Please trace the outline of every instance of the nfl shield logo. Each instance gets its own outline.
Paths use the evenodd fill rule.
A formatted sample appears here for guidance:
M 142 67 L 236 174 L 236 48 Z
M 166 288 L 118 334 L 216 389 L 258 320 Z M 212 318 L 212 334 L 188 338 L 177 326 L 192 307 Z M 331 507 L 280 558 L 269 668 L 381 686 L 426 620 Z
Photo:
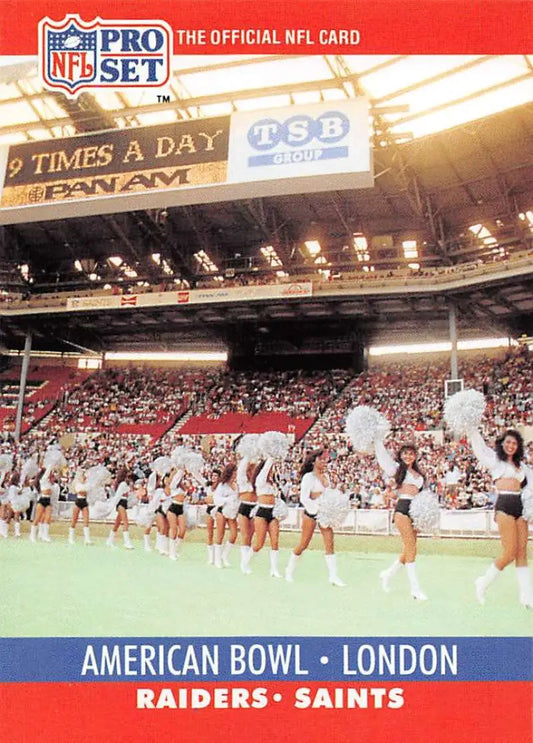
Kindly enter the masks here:
M 166 22 L 154 20 L 104 20 L 99 17 L 90 22 L 85 22 L 77 15 L 68 15 L 61 21 L 56 22 L 47 17 L 39 22 L 39 67 L 41 80 L 47 89 L 60 90 L 69 98 L 75 98 L 83 89 L 94 88 L 128 89 L 133 88 L 160 88 L 168 85 L 171 75 L 172 43 L 172 30 Z
M 96 24 L 84 27 L 77 17 L 69 16 L 60 24 L 55 24 L 48 19 L 43 20 L 40 31 L 42 78 L 48 87 L 65 90 L 72 95 L 80 89 L 91 84 L 97 78 L 97 69 L 98 57 Z

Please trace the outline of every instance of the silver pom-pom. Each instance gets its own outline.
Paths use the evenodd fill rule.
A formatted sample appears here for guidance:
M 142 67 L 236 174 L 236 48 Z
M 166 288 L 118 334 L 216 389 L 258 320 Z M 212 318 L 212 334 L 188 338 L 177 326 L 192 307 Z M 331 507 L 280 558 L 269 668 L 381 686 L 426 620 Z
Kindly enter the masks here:
M 154 518 L 154 511 L 152 507 L 148 504 L 142 504 L 138 506 L 135 520 L 138 526 L 145 529 L 152 525 Z
M 87 502 L 89 506 L 93 505 L 98 502 L 105 501 L 107 496 L 105 489 L 105 487 L 101 486 L 102 487 L 88 488 L 87 493 Z
M 45 468 L 55 469 L 59 469 L 65 467 L 66 461 L 61 450 L 56 447 L 49 447 L 46 452 L 44 458 L 44 464 Z
M 346 432 L 352 443 L 356 451 L 363 453 L 373 453 L 375 440 L 384 438 L 389 430 L 389 423 L 385 417 L 376 408 L 369 406 L 361 405 L 352 409 L 347 416 L 346 421 Z
M 189 450 L 188 454 L 186 455 L 184 464 L 186 470 L 197 478 L 202 479 L 201 472 L 205 464 L 203 457 L 199 452 Z
M 136 494 L 134 493 L 129 493 L 127 497 L 127 509 L 131 509 L 139 505 L 139 501 Z
M 0 471 L 10 471 L 12 467 L 13 463 L 13 454 L 0 454 Z
M 172 461 L 171 457 L 167 456 L 160 456 L 155 459 L 150 466 L 151 470 L 163 477 L 171 471 L 172 467 Z
M 288 452 L 290 443 L 286 435 L 277 431 L 269 431 L 260 435 L 259 442 L 259 449 L 262 456 L 266 458 L 270 458 L 276 460 L 281 460 L 285 458 Z
M 317 513 L 317 521 L 322 528 L 328 528 L 337 529 L 341 527 L 350 510 L 350 505 L 349 496 L 336 489 L 330 488 L 326 488 L 322 494 L 318 499 L 317 504 L 318 508 Z
M 184 513 L 186 521 L 186 529 L 191 530 L 198 526 L 198 511 L 197 507 L 191 504 L 185 504 L 184 509 Z
M 285 501 L 281 498 L 275 498 L 275 504 L 273 510 L 273 514 L 274 518 L 278 519 L 280 522 L 287 518 L 289 511 L 288 507 Z
M 446 400 L 444 407 L 444 419 L 447 425 L 457 434 L 462 434 L 478 428 L 482 418 L 485 408 L 485 399 L 482 393 L 473 389 L 469 389 L 454 394 Z
M 89 468 L 86 472 L 86 485 L 88 490 L 99 489 L 103 488 L 106 485 L 111 483 L 112 479 L 112 475 L 106 467 L 102 465 L 96 465 Z
M 113 509 L 113 505 L 111 499 L 106 501 L 98 501 L 93 504 L 89 507 L 90 518 L 96 520 L 104 520 L 108 518 L 111 514 Z
M 429 490 L 423 490 L 412 499 L 409 510 L 409 514 L 412 520 L 415 530 L 425 533 L 432 533 L 437 530 L 439 523 L 439 512 L 438 499 L 436 494 Z
M 228 519 L 236 519 L 238 514 L 239 506 L 239 500 L 236 496 L 235 498 L 228 498 L 222 507 L 221 511 L 223 516 Z
M 244 434 L 241 438 L 237 446 L 237 452 L 241 457 L 246 458 L 251 461 L 257 461 L 260 457 L 259 445 L 260 435 L 258 434 Z
M 522 516 L 523 519 L 530 523 L 533 523 L 533 487 L 528 485 L 523 490 L 521 496 L 523 509 Z
M 187 457 L 190 453 L 190 449 L 184 446 L 178 446 L 172 451 L 171 455 L 171 459 L 173 467 L 180 469 L 186 469 L 185 462 Z
M 20 482 L 22 485 L 27 479 L 31 480 L 35 478 L 40 472 L 40 468 L 37 459 L 37 455 L 33 455 L 24 461 L 21 471 Z
M 25 511 L 29 508 L 30 504 L 30 499 L 27 492 L 26 487 L 22 492 L 18 492 L 13 496 L 11 498 L 11 507 L 15 513 L 21 513 Z

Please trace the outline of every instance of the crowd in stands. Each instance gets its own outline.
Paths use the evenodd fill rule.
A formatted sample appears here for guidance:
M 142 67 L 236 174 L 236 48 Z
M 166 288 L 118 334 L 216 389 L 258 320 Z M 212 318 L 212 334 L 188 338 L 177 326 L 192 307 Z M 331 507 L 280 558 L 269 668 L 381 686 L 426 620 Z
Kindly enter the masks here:
M 99 462 L 114 470 L 126 463 L 139 478 L 150 473 L 150 464 L 157 456 L 169 453 L 176 445 L 185 444 L 201 450 L 209 469 L 222 466 L 234 457 L 235 432 L 222 435 L 183 435 L 181 422 L 174 425 L 181 412 L 212 417 L 238 411 L 250 419 L 266 410 L 313 416 L 315 422 L 303 438 L 295 442 L 285 462 L 276 465 L 276 482 L 289 503 L 297 504 L 299 472 L 306 451 L 327 444 L 332 451 L 330 469 L 337 475 L 340 487 L 349 494 L 355 508 L 388 508 L 394 504 L 394 486 L 382 473 L 373 455 L 354 454 L 344 432 L 344 419 L 353 405 L 368 404 L 377 407 L 392 423 L 387 445 L 393 453 L 403 443 L 416 440 L 427 484 L 438 492 L 442 504 L 455 509 L 488 506 L 491 487 L 488 475 L 477 466 L 466 440 L 455 440 L 441 427 L 445 379 L 450 375 L 446 364 L 421 364 L 416 363 L 381 364 L 357 376 L 345 371 L 305 373 L 236 373 L 223 370 L 195 371 L 108 368 L 78 381 L 78 386 L 64 388 L 61 399 L 51 414 L 21 438 L 20 456 L 43 450 L 53 440 L 65 442 L 70 471 Z M 525 349 L 500 358 L 476 358 L 460 363 L 459 374 L 468 386 L 485 392 L 487 403 L 483 432 L 489 442 L 507 426 L 533 426 L 530 395 L 533 360 Z M 135 434 L 122 431 L 121 424 L 137 425 Z M 153 425 L 164 424 L 158 437 L 153 435 Z M 533 447 L 530 443 L 527 456 L 533 462 Z M 200 488 L 192 495 L 200 499 L 204 496 Z

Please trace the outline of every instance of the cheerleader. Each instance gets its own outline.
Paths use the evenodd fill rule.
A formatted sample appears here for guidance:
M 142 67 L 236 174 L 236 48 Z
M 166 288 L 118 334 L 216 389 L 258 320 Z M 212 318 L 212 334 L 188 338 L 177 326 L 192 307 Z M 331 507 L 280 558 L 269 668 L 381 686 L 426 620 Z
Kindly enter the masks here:
M 258 553 L 263 547 L 268 533 L 270 542 L 270 577 L 282 578 L 279 572 L 279 520 L 275 511 L 275 507 L 277 499 L 277 489 L 273 479 L 272 468 L 275 460 L 269 456 L 265 461 L 257 465 L 254 479 L 257 496 L 257 508 L 254 519 L 254 536 L 252 549 L 249 553 L 244 564 L 244 572 L 250 572 L 249 564 L 252 556 Z
M 211 480 L 206 489 L 206 504 L 207 508 L 206 513 L 206 533 L 207 555 L 207 560 L 208 564 L 214 564 L 214 542 L 215 522 L 216 508 L 213 495 L 220 481 L 221 473 L 219 469 L 214 469 L 211 474 Z
M 376 457 L 381 468 L 388 477 L 394 478 L 397 487 L 398 497 L 394 512 L 394 523 L 400 534 L 402 541 L 402 553 L 390 566 L 379 574 L 384 592 L 390 592 L 390 581 L 404 564 L 406 568 L 412 597 L 417 600 L 426 601 L 427 597 L 420 588 L 416 570 L 417 534 L 410 511 L 412 499 L 424 488 L 424 478 L 417 461 L 417 451 L 414 445 L 404 445 L 399 449 L 396 460 L 391 455 L 384 445 L 383 439 L 378 437 L 374 443 Z
M 171 482 L 169 476 L 161 478 L 161 483 L 155 490 L 152 497 L 152 505 L 155 510 L 157 532 L 156 539 L 156 549 L 162 556 L 168 556 L 169 552 L 169 524 L 167 516 L 167 512 L 172 500 L 170 486 Z
M 71 545 L 75 544 L 75 528 L 80 514 L 83 514 L 83 521 L 84 545 L 92 545 L 93 543 L 90 538 L 89 517 L 89 507 L 87 499 L 87 493 L 88 489 L 87 476 L 83 470 L 79 470 L 74 480 L 73 487 L 76 497 L 72 513 L 71 522 L 68 533 L 68 543 Z
M 132 477 L 128 472 L 126 468 L 122 468 L 118 473 L 115 484 L 115 494 L 114 499 L 116 502 L 116 514 L 115 521 L 106 541 L 106 545 L 110 547 L 114 547 L 114 538 L 121 524 L 123 529 L 123 535 L 124 547 L 130 550 L 135 548 L 131 541 L 129 533 L 129 524 L 127 512 L 129 504 L 129 499 L 133 500 L 133 482 Z
M 3 484 L 8 482 L 8 475 L 12 466 L 12 459 L 11 455 L 7 455 L 1 454 L 0 459 L 0 537 L 8 538 L 8 524 L 11 513 L 11 509 L 9 503 L 8 490 L 9 486 Z
M 187 494 L 186 485 L 185 470 L 180 468 L 176 470 L 170 482 L 170 492 L 171 502 L 166 514 L 168 520 L 169 530 L 169 558 L 174 561 L 178 559 L 180 546 L 186 534 L 186 520 L 184 512 L 184 505 Z
M 533 484 L 533 472 L 523 464 L 524 452 L 523 438 L 516 430 L 508 430 L 497 439 L 495 450 L 487 446 L 478 430 L 470 430 L 468 437 L 474 453 L 480 464 L 489 469 L 497 494 L 494 518 L 498 528 L 502 550 L 498 558 L 494 561 L 483 575 L 476 579 L 475 585 L 476 596 L 479 603 L 484 604 L 486 591 L 506 566 L 514 562 L 519 589 L 519 600 L 521 605 L 527 608 L 533 608 L 533 600 L 527 556 L 528 523 L 522 516 L 523 510 L 521 491 L 527 480 L 528 485 Z
M 12 516 L 12 512 L 10 504 L 10 490 L 12 486 L 12 478 L 9 485 L 5 486 L 0 486 L 0 536 L 4 538 L 8 538 L 9 524 Z M 15 485 L 15 490 L 19 489 Z M 17 485 L 18 483 L 18 474 L 17 476 Z
M 220 481 L 213 494 L 214 505 L 216 506 L 216 526 L 214 550 L 214 564 L 216 568 L 230 567 L 229 555 L 237 539 L 237 525 L 238 497 L 236 480 L 237 474 L 237 467 L 236 463 L 229 463 L 224 469 L 220 477 Z M 228 529 L 228 538 L 223 550 L 222 546 L 226 525 Z
M 7 497 L 11 512 L 11 516 L 8 521 L 13 520 L 14 530 L 14 535 L 17 539 L 21 537 L 20 524 L 21 515 L 29 506 L 29 499 L 27 493 L 23 493 L 22 483 L 20 481 L 20 476 L 18 472 L 13 472 L 7 492 Z
M 237 476 L 236 480 L 239 499 L 238 524 L 241 536 L 241 561 L 240 566 L 243 573 L 247 574 L 251 572 L 249 566 L 252 539 L 254 532 L 254 519 L 252 516 L 252 511 L 256 505 L 257 497 L 251 480 L 252 480 L 256 471 L 256 464 L 247 457 L 242 457 L 237 468 Z
M 49 531 L 52 513 L 52 500 L 57 500 L 59 493 L 59 486 L 56 475 L 50 466 L 45 469 L 38 481 L 38 486 L 40 495 L 37 501 L 35 516 L 30 531 L 30 541 L 37 542 L 37 532 L 39 539 L 45 542 L 51 542 Z
M 304 509 L 300 542 L 290 555 L 289 562 L 285 571 L 285 578 L 288 582 L 292 582 L 296 565 L 303 551 L 307 549 L 314 533 L 317 522 L 319 500 L 326 489 L 330 487 L 330 481 L 326 470 L 330 457 L 328 449 L 322 448 L 313 452 L 306 458 L 300 474 L 300 502 Z M 319 523 L 319 528 L 323 539 L 326 562 L 330 585 L 344 587 L 345 583 L 338 577 L 337 572 L 336 556 L 334 552 L 334 533 L 331 527 L 324 528 Z
M 138 478 L 135 483 L 135 493 L 139 506 L 139 513 L 144 512 L 144 523 L 138 523 L 144 527 L 143 534 L 143 538 L 144 550 L 148 552 L 152 552 L 150 537 L 154 519 L 154 513 L 150 510 L 146 510 L 149 508 L 151 497 L 153 498 L 154 493 L 153 489 L 150 496 L 148 492 L 148 486 L 144 484 L 145 482 L 144 478 Z
M 168 555 L 169 551 L 169 526 L 166 511 L 171 502 L 170 493 L 170 480 L 166 477 L 154 470 L 150 474 L 147 484 L 147 494 L 149 502 L 151 502 L 155 509 L 156 526 L 157 530 L 156 539 L 156 550 L 162 555 Z M 151 550 L 148 537 L 148 543 L 146 533 L 144 539 L 145 549 Z

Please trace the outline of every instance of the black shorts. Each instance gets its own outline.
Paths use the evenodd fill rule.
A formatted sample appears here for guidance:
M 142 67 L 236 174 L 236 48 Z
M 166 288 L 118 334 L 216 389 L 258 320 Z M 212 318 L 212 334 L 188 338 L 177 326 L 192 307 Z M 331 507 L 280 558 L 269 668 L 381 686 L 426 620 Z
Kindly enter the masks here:
M 400 497 L 397 501 L 395 506 L 394 513 L 399 513 L 410 517 L 410 512 L 411 499 L 405 498 Z
M 123 508 L 127 510 L 128 506 L 128 500 L 127 498 L 123 498 L 119 500 L 117 504 L 116 509 L 118 512 L 118 509 L 122 507 Z
M 214 504 L 209 504 L 207 507 L 207 512 L 206 510 L 207 516 L 212 516 L 210 517 L 215 518 L 212 515 L 213 510 L 217 508 Z
M 88 508 L 88 504 L 86 498 L 83 498 L 77 497 L 75 501 L 75 506 L 82 510 L 86 508 Z
M 159 507 L 155 510 L 155 514 L 159 514 L 165 517 L 166 515 L 161 506 L 157 506 Z
M 243 516 L 251 520 L 251 511 L 255 508 L 256 504 L 247 502 L 241 502 L 238 510 L 238 514 Z
M 275 518 L 273 514 L 273 507 L 269 507 L 259 506 L 255 515 L 256 518 L 262 518 L 269 523 Z
M 316 522 L 317 520 L 317 514 L 313 514 L 309 513 L 305 508 L 304 510 L 304 515 Z
M 168 513 L 172 513 L 176 515 L 177 516 L 183 515 L 184 510 L 183 505 L 184 504 L 180 503 L 173 502 L 170 506 L 167 512 L 168 515 Z
M 45 497 L 43 496 L 38 499 L 37 503 L 45 508 L 51 505 L 51 501 L 50 497 Z
M 515 494 L 507 493 L 499 493 L 494 508 L 495 512 L 499 511 L 511 516 L 515 519 L 521 518 L 523 511 L 523 506 L 520 492 Z

